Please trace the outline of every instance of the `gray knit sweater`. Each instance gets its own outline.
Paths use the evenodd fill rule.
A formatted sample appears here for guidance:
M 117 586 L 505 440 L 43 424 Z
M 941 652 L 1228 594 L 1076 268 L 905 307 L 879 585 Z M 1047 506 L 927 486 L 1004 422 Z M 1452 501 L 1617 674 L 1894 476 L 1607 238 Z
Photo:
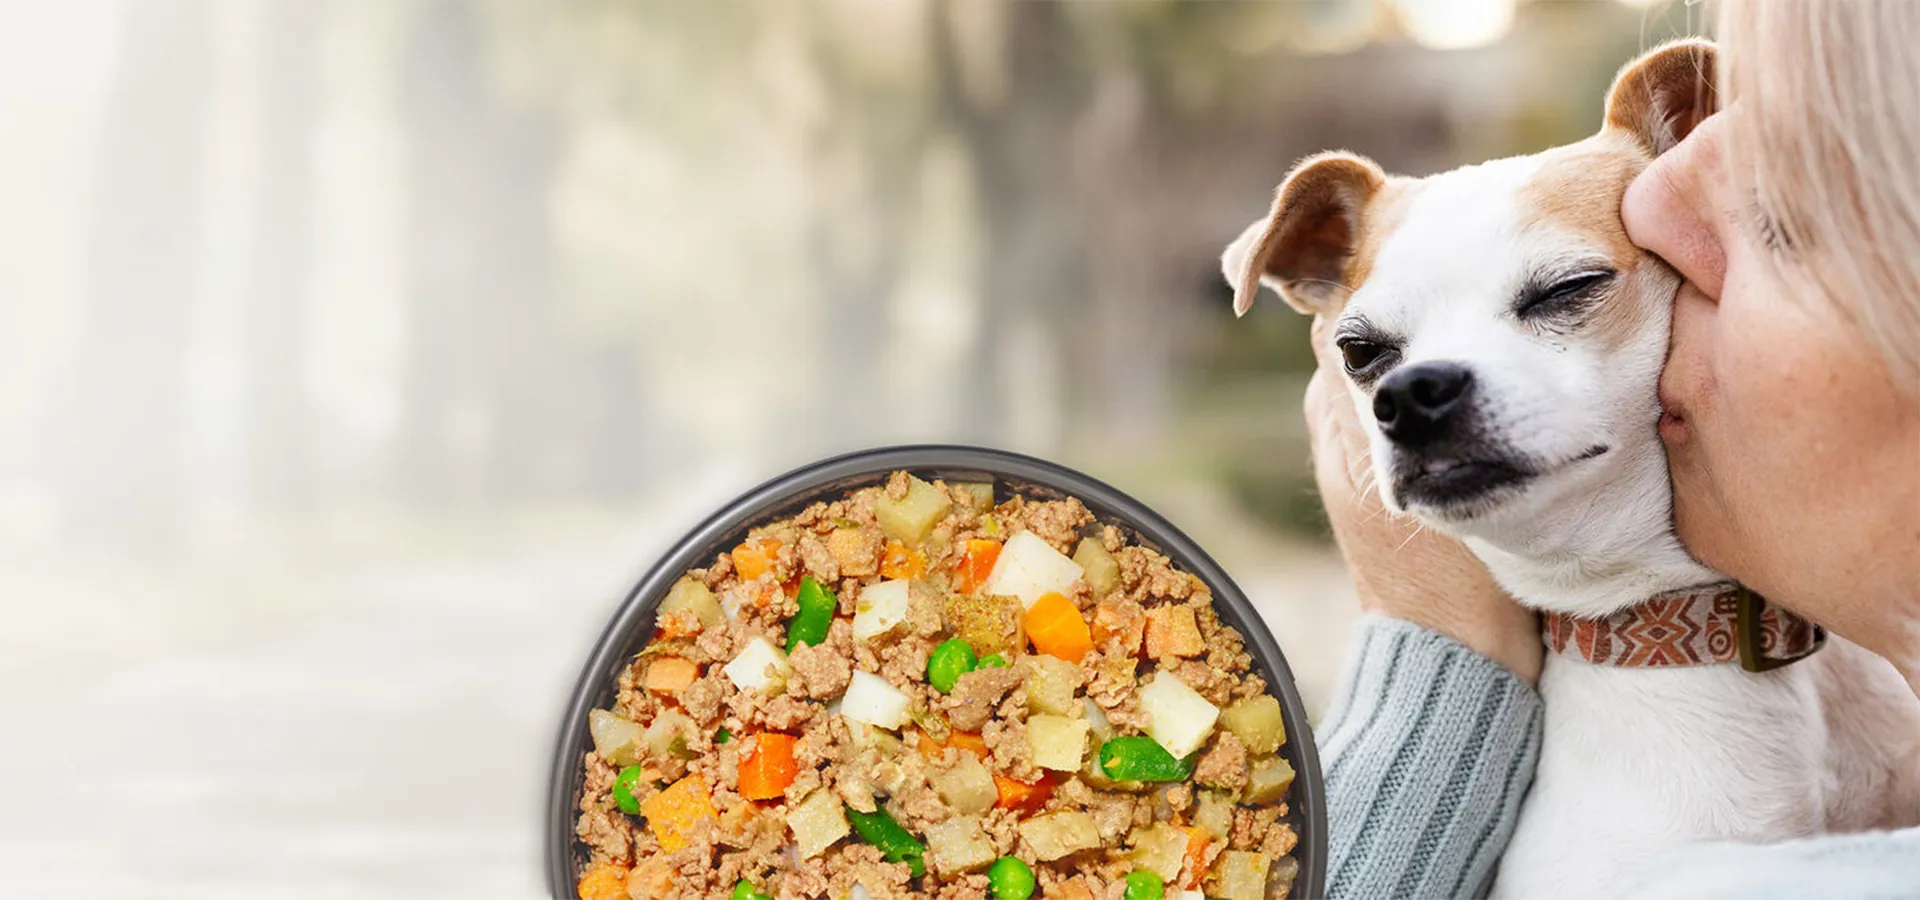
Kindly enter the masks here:
M 1397 619 L 1367 619 L 1342 687 L 1318 732 L 1329 802 L 1328 896 L 1335 898 L 1434 898 L 1485 895 L 1516 821 L 1519 804 L 1531 782 L 1541 740 L 1542 706 L 1538 693 L 1503 667 L 1444 636 Z M 1899 832 L 1817 839 L 1757 847 L 1711 845 L 1686 848 L 1608 893 L 1609 897 L 1684 898 L 1920 897 L 1920 829 Z

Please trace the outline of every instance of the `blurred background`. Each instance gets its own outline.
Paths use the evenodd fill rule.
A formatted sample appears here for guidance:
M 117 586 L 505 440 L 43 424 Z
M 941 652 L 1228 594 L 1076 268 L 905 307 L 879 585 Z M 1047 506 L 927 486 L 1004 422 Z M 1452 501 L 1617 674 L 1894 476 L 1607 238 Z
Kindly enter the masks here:
M 1350 586 L 1321 530 L 1299 416 L 1307 324 L 1270 295 L 1236 322 L 1216 260 L 1296 158 L 1345 146 L 1410 175 L 1541 148 L 1591 133 L 1612 72 L 1641 48 L 1701 27 L 1693 4 L 1472 0 L 1026 2 L 869 0 L 0 0 L 0 735 L 0 894 L 9 897 L 528 897 L 538 893 L 539 805 L 558 710 L 598 629 L 651 558 L 706 511 L 759 480 L 824 454 L 876 444 L 936 440 L 997 444 L 1078 466 L 1152 503 L 1211 549 L 1262 606 L 1317 712 L 1330 692 L 1355 612 Z

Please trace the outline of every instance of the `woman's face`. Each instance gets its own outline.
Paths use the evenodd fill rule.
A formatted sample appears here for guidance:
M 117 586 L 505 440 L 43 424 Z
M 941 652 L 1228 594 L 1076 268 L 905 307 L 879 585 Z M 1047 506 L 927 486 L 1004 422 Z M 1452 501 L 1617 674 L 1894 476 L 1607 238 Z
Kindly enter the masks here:
M 1665 416 L 1659 426 L 1671 464 L 1678 536 L 1700 560 L 1867 647 L 1900 654 L 1910 653 L 1915 634 L 1906 624 L 1920 613 L 1920 404 L 1899 394 L 1876 349 L 1835 316 L 1829 298 L 1799 296 L 1767 278 L 1760 254 L 1781 253 L 1787 266 L 1817 264 L 1821 253 L 1872 254 L 1870 235 L 1849 248 L 1774 247 L 1764 217 L 1727 183 L 1721 154 L 1726 112 L 1711 118 L 1639 177 L 1625 196 L 1623 214 L 1630 238 L 1673 264 L 1688 281 L 1677 297 L 1669 359 L 1660 384 Z

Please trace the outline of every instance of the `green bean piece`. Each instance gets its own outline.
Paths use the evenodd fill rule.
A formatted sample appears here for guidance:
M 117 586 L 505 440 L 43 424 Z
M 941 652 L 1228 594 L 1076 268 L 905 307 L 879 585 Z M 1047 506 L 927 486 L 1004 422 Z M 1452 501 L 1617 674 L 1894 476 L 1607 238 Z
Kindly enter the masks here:
M 942 693 L 950 693 L 961 676 L 974 669 L 976 665 L 975 652 L 964 639 L 955 638 L 942 643 L 930 654 L 927 667 L 927 676 L 929 684 Z
M 994 653 L 979 659 L 975 669 L 992 668 L 1007 668 L 1011 665 L 1001 653 Z
M 611 791 L 617 807 L 624 813 L 632 815 L 640 814 L 640 802 L 632 792 L 632 788 L 639 780 L 642 774 L 642 768 L 636 765 L 623 768 L 618 774 Z
M 844 812 L 853 829 L 862 840 L 880 849 L 889 862 L 907 862 L 913 877 L 921 877 L 925 871 L 924 857 L 926 849 L 924 845 L 890 816 L 884 808 L 877 807 L 873 813 L 862 813 L 848 806 Z
M 1099 755 L 1101 769 L 1109 778 L 1119 781 L 1167 782 L 1185 780 L 1191 776 L 1199 751 L 1184 759 L 1175 758 L 1152 738 L 1143 736 L 1124 736 L 1110 739 L 1101 745 Z
M 1035 876 L 1032 870 L 1024 861 L 1012 856 L 1004 856 L 995 861 L 988 873 L 991 891 L 996 900 L 1026 900 L 1033 894 L 1036 884 Z
M 772 900 L 771 896 L 756 890 L 750 882 L 743 878 L 736 883 L 732 893 L 732 900 Z
M 798 610 L 790 622 L 786 646 L 787 653 L 791 653 L 801 644 L 818 645 L 824 642 L 837 607 L 837 602 L 833 593 L 819 584 L 811 575 L 802 578 L 797 597 Z
M 1162 900 L 1165 891 L 1163 878 L 1151 871 L 1137 870 L 1128 874 L 1125 879 L 1124 900 Z

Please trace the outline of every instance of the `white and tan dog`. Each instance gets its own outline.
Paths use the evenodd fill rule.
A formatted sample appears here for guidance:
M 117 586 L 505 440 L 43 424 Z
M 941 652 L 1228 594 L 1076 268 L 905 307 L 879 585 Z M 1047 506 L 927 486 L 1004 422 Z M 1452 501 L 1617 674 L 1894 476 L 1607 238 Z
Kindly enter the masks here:
M 1329 317 L 1369 442 L 1378 487 L 1387 506 L 1464 540 L 1510 593 L 1560 624 L 1599 621 L 1726 582 L 1683 551 L 1672 531 L 1670 487 L 1659 432 L 1658 380 L 1665 357 L 1677 275 L 1627 239 L 1618 213 L 1630 179 L 1712 111 L 1712 45 L 1694 40 L 1654 50 L 1624 68 L 1609 92 L 1603 129 L 1580 143 L 1416 179 L 1386 176 L 1371 160 L 1340 152 L 1313 156 L 1296 167 L 1278 190 L 1272 210 L 1229 247 L 1222 262 L 1242 314 L 1264 283 L 1301 311 Z M 1676 845 L 1701 840 L 1761 841 L 1911 823 L 1920 810 L 1912 775 L 1920 726 L 1911 692 L 1892 668 L 1854 645 L 1836 639 L 1804 661 L 1760 674 L 1726 663 L 1643 668 L 1597 664 L 1575 653 L 1550 654 L 1539 682 L 1547 714 L 1538 772 L 1496 880 L 1497 895 L 1564 898 L 1596 890 Z

